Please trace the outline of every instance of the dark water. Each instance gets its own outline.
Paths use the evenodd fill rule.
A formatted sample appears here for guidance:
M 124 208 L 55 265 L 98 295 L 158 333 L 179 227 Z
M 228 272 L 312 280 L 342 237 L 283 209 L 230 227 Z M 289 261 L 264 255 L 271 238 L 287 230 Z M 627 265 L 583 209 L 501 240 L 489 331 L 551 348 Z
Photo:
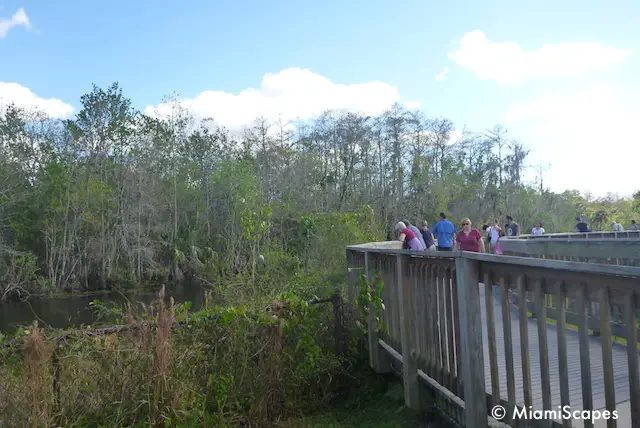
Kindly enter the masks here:
M 139 302 L 149 304 L 158 298 L 159 288 L 156 292 L 151 290 L 140 292 L 113 292 L 108 294 L 82 295 L 54 298 L 34 298 L 24 302 L 11 301 L 0 304 L 0 332 L 5 334 L 15 332 L 19 327 L 37 320 L 40 326 L 45 325 L 55 328 L 66 328 L 72 326 L 95 324 L 98 320 L 94 311 L 89 305 L 91 301 L 97 300 L 119 304 L 123 304 L 129 301 L 132 305 L 140 307 Z M 192 302 L 191 310 L 197 310 L 203 306 L 205 289 L 195 283 L 166 287 L 165 294 L 168 299 L 171 295 L 177 303 Z

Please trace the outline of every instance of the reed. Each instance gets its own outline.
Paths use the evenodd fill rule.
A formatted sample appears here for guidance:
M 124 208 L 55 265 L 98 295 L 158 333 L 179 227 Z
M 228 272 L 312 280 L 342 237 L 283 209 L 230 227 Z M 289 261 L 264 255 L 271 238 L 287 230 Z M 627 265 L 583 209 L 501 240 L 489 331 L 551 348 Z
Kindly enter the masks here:
M 98 426 L 121 427 L 162 425 L 192 427 L 207 426 L 216 427 L 235 426 L 268 427 L 289 417 L 311 412 L 334 398 L 330 386 L 341 370 L 341 356 L 334 354 L 331 305 L 309 305 L 294 296 L 254 303 L 251 310 L 241 306 L 215 306 L 208 303 L 204 310 L 190 313 L 167 297 L 164 288 L 158 293 L 158 300 L 150 306 L 125 309 L 127 326 L 87 331 L 46 331 L 34 324 L 23 338 L 23 347 L 4 351 L 3 357 L 22 352 L 21 364 L 14 363 L 15 357 L 4 358 L 0 368 L 0 427 L 83 427 Z M 52 350 L 56 343 L 60 345 L 52 358 Z
M 51 402 L 50 390 L 45 385 L 46 379 L 45 375 L 50 355 L 51 346 L 46 343 L 42 330 L 38 326 L 37 320 L 32 325 L 26 337 L 24 344 L 24 367 L 26 378 L 26 388 L 30 413 L 28 419 L 28 425 L 34 427 L 49 427 L 49 413 Z

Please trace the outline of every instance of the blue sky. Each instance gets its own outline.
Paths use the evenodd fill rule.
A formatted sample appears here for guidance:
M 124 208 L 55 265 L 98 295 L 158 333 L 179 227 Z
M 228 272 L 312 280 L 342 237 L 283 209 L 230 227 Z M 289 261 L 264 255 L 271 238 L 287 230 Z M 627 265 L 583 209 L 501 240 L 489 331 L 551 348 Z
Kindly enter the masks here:
M 518 139 L 531 149 L 529 164 L 551 164 L 545 182 L 555 190 L 574 188 L 601 196 L 610 191 L 626 196 L 639 188 L 637 166 L 639 137 L 633 122 L 640 114 L 640 85 L 634 77 L 640 70 L 640 32 L 635 24 L 640 14 L 640 1 L 541 1 L 523 4 L 498 0 L 435 2 L 425 0 L 371 1 L 200 1 L 176 2 L 147 0 L 99 2 L 84 1 L 0 0 L 0 98 L 28 106 L 35 105 L 57 117 L 70 115 L 79 104 L 79 97 L 91 89 L 92 82 L 102 86 L 118 80 L 138 109 L 150 111 L 168 94 L 176 90 L 197 115 L 212 116 L 233 129 L 259 114 L 308 117 L 325 108 L 351 108 L 375 114 L 395 101 L 417 105 L 429 115 L 450 117 L 458 130 L 482 131 L 501 122 L 511 138 Z M 443 80 L 435 78 L 446 69 Z

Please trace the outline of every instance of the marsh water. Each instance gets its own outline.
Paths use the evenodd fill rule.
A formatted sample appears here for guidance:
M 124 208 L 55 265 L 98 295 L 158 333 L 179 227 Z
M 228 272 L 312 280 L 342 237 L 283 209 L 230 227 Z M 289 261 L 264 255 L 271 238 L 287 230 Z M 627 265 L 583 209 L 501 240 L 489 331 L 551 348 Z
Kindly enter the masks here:
M 75 295 L 51 298 L 32 298 L 25 302 L 15 301 L 0 302 L 0 332 L 7 334 L 13 333 L 20 327 L 38 320 L 39 325 L 45 325 L 55 328 L 64 328 L 82 325 L 90 325 L 100 321 L 90 303 L 95 300 L 107 303 L 121 304 L 130 303 L 139 307 L 139 303 L 149 304 L 158 298 L 158 290 L 145 289 L 144 291 L 111 292 L 107 293 Z M 165 291 L 166 297 L 172 296 L 176 303 L 192 302 L 191 310 L 196 310 L 202 307 L 204 303 L 204 290 L 200 285 L 187 283 L 173 286 L 167 286 Z

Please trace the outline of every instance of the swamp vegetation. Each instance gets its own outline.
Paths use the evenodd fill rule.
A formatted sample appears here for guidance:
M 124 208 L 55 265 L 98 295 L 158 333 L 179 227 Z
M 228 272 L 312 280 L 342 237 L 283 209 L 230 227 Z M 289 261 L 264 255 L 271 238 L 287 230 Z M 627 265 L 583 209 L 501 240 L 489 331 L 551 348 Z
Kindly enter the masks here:
M 73 119 L 58 121 L 8 105 L 0 112 L 0 300 L 37 307 L 36 301 L 88 292 L 92 317 L 73 319 L 74 328 L 39 318 L 38 311 L 21 327 L 0 326 L 0 427 L 242 426 L 246 427 L 355 426 L 354 410 L 378 401 L 387 387 L 387 378 L 370 375 L 362 331 L 348 322 L 343 304 L 308 302 L 345 292 L 345 245 L 387 239 L 399 219 L 434 221 L 438 212 L 445 211 L 453 221 L 470 216 L 476 224 L 510 213 L 526 230 L 540 219 L 548 232 L 571 230 L 578 213 L 589 219 L 596 230 L 614 219 L 625 224 L 640 211 L 640 194 L 626 201 L 613 195 L 599 200 L 573 191 L 556 194 L 545 189 L 542 173 L 535 184 L 525 183 L 527 149 L 509 138 L 499 125 L 482 134 L 467 133 L 453 142 L 453 122 L 396 106 L 377 118 L 345 112 L 327 112 L 311 122 L 281 123 L 259 118 L 242 133 L 232 133 L 209 120 L 194 119 L 175 98 L 166 99 L 164 116 L 137 113 L 116 83 L 105 89 L 95 87 L 81 99 L 81 109 Z M 364 288 L 356 309 L 361 314 L 379 291 Z M 97 290 L 120 294 L 126 299 L 92 296 Z M 153 299 L 138 299 L 129 292 L 143 288 Z M 189 292 L 172 293 L 167 285 L 182 287 Z M 398 420 L 395 412 L 377 420 Z M 326 413 L 339 404 L 343 413 Z

